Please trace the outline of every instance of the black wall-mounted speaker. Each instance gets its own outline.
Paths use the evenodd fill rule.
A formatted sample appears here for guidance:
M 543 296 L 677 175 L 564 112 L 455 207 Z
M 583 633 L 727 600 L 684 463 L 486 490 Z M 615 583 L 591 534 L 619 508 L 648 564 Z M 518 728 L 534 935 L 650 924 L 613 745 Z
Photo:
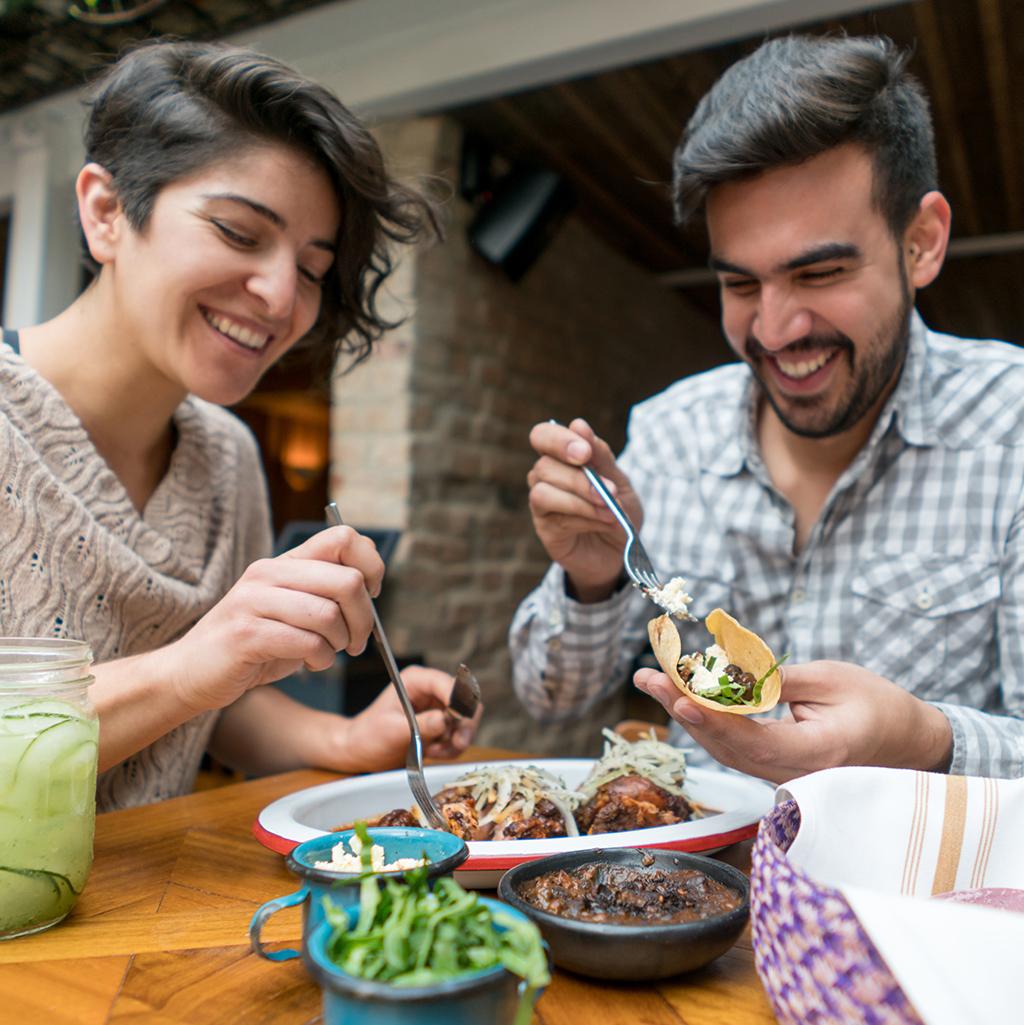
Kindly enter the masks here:
M 468 239 L 473 249 L 489 262 L 499 267 L 513 281 L 519 280 L 540 254 L 573 204 L 574 196 L 568 183 L 556 173 L 545 170 L 517 169 L 494 184 L 492 195 L 480 208 L 467 230 Z

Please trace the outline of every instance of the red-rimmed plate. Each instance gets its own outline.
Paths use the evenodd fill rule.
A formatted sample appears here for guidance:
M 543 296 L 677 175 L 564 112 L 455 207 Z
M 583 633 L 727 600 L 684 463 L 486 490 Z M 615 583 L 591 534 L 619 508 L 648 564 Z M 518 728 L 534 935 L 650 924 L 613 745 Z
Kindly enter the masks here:
M 504 871 L 522 862 L 564 851 L 617 847 L 646 847 L 709 853 L 755 835 L 759 819 L 773 807 L 774 787 L 749 777 L 707 769 L 688 768 L 686 790 L 691 799 L 716 813 L 685 823 L 600 835 L 531 840 L 469 841 L 469 855 L 455 876 L 464 887 L 493 888 Z M 375 817 L 391 809 L 411 806 L 412 799 L 404 770 L 355 777 L 307 788 L 274 801 L 262 810 L 253 825 L 253 833 L 263 845 L 279 853 L 286 853 L 298 844 L 360 818 Z M 582 782 L 594 763 L 589 759 L 534 759 L 527 762 L 558 775 L 572 789 Z M 428 766 L 424 771 L 431 792 L 436 793 L 459 776 L 487 763 L 457 763 Z

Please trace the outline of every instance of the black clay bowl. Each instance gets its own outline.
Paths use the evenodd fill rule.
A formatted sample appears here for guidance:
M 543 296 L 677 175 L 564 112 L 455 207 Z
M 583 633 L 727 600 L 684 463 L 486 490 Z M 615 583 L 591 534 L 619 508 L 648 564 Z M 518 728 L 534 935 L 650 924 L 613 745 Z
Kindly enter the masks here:
M 672 851 L 621 848 L 563 853 L 525 862 L 509 870 L 499 881 L 498 896 L 536 922 L 550 949 L 552 959 L 557 966 L 584 975 L 609 980 L 649 981 L 691 971 L 706 965 L 730 948 L 742 931 L 749 915 L 749 881 L 739 869 L 707 857 Z M 581 921 L 544 912 L 520 898 L 519 887 L 531 879 L 559 868 L 569 871 L 594 862 L 622 865 L 637 868 L 696 869 L 738 893 L 741 903 L 736 909 L 694 922 L 660 924 L 642 920 L 637 925 Z M 643 865 L 645 856 L 654 863 Z

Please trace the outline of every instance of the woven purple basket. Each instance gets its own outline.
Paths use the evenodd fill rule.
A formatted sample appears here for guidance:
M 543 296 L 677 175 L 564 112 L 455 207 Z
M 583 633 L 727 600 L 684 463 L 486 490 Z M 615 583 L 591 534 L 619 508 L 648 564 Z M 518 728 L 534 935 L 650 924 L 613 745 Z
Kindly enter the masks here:
M 840 891 L 822 885 L 791 865 L 786 854 L 800 827 L 800 812 L 795 800 L 779 804 L 761 822 L 752 855 L 751 890 L 751 919 L 756 968 L 771 1001 L 778 1021 L 784 1025 L 922 1025 L 920 1019 Z

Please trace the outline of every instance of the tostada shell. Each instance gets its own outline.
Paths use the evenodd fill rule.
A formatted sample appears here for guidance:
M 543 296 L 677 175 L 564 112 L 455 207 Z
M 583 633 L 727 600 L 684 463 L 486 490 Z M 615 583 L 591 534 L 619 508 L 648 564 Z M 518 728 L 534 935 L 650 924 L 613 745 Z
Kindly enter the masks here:
M 655 655 L 662 669 L 690 700 L 714 711 L 745 715 L 769 712 L 778 702 L 781 691 L 781 673 L 777 667 L 763 683 L 760 701 L 754 705 L 724 705 L 693 692 L 679 674 L 678 665 L 683 652 L 677 626 L 667 614 L 649 621 L 648 632 Z M 769 646 L 757 635 L 744 627 L 722 609 L 716 608 L 705 618 L 705 625 L 717 643 L 728 655 L 729 661 L 760 679 L 777 663 Z

